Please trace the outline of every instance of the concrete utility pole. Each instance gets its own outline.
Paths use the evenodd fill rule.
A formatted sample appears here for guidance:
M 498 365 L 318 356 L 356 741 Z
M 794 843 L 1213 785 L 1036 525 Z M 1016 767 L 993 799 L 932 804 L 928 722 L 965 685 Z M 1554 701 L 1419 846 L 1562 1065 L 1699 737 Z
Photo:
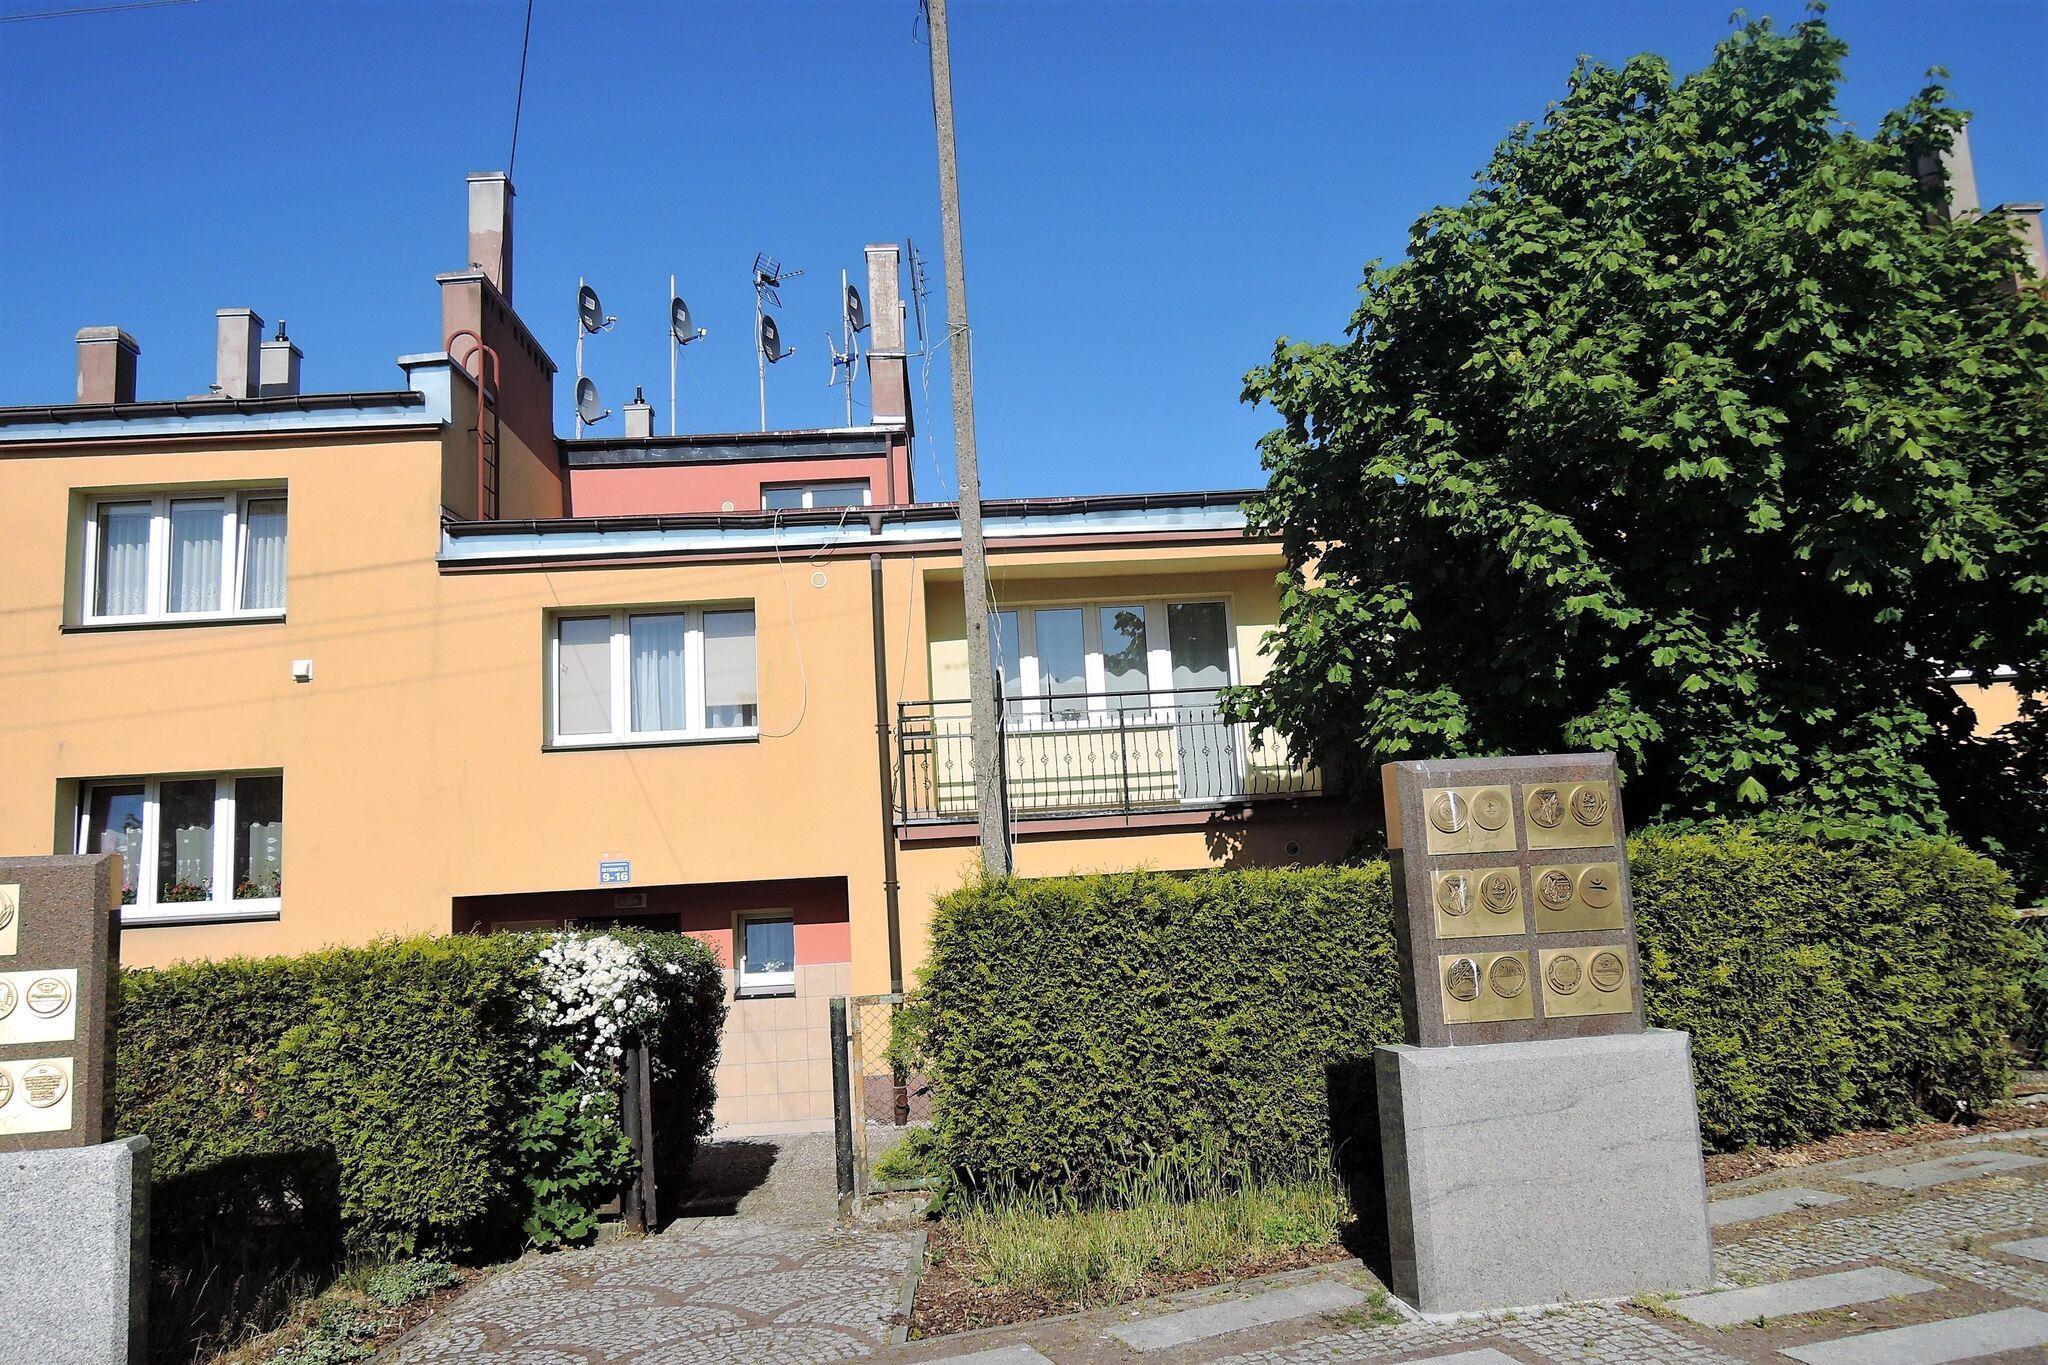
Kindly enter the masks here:
M 969 675 L 971 743 L 980 847 L 985 874 L 1006 877 L 1013 872 L 1004 794 L 998 704 L 989 629 L 989 597 L 973 410 L 971 339 L 965 290 L 946 0 L 926 0 L 929 28 L 932 88 L 938 152 L 950 367 L 952 385 Z

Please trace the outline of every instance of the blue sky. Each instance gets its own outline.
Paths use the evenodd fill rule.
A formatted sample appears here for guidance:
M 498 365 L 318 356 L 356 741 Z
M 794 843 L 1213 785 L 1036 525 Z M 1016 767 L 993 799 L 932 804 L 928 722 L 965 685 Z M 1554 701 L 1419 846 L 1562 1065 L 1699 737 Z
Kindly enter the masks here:
M 1259 482 L 1255 442 L 1270 416 L 1238 403 L 1241 377 L 1283 335 L 1324 339 L 1341 331 L 1365 260 L 1399 254 L 1408 224 L 1433 204 L 1462 198 L 1492 145 L 1518 120 L 1539 118 L 1581 51 L 1612 62 L 1647 48 L 1694 69 L 1726 31 L 1730 3 L 1049 3 L 954 0 L 955 79 L 985 490 L 992 496 L 1238 486 Z M 311 389 L 395 388 L 395 355 L 440 348 L 434 272 L 463 266 L 463 173 L 506 164 L 523 1 L 202 3 L 0 26 L 0 405 L 69 399 L 76 328 L 118 323 L 140 339 L 143 397 L 185 396 L 208 386 L 214 309 L 242 305 L 289 320 Z M 933 264 L 932 317 L 943 314 L 926 50 L 914 33 L 915 0 L 649 5 L 537 0 L 517 163 L 516 303 L 567 374 L 573 365 L 575 280 L 588 275 L 621 325 L 588 345 L 588 367 L 614 408 L 638 385 L 666 397 L 665 282 L 673 270 L 709 336 L 684 361 L 684 429 L 751 429 L 757 421 L 749 262 L 764 248 L 807 274 L 785 290 L 781 332 L 799 351 L 770 374 L 771 425 L 836 424 L 843 408 L 826 380 L 840 269 L 859 273 L 865 241 L 914 238 Z M 1844 114 L 1869 127 L 1940 62 L 1967 108 L 1985 201 L 2048 198 L 2048 132 L 2039 105 L 2048 2 L 1840 0 L 1829 19 L 1851 45 Z M 947 371 L 934 362 L 920 403 L 920 492 L 951 489 Z M 0 0 L 1 16 L 94 0 Z

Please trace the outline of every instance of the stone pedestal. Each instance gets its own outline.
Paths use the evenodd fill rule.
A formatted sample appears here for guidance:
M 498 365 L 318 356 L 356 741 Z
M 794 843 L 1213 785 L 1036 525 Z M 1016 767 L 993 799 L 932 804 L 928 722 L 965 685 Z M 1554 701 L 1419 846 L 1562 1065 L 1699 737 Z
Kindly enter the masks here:
M 149 1143 L 143 1136 L 90 1146 L 0 1153 L 0 1208 L 6 1234 L 0 1237 L 0 1302 L 4 1302 L 4 1326 L 0 1326 L 0 1365 L 139 1365 L 145 1359 L 148 1270 Z
M 1655 1030 L 1636 1034 L 1454 1047 L 1382 1046 L 1375 1057 L 1394 1293 L 1424 1313 L 1454 1313 L 1710 1287 L 1712 1275 L 1705 1183 L 1687 1034 Z

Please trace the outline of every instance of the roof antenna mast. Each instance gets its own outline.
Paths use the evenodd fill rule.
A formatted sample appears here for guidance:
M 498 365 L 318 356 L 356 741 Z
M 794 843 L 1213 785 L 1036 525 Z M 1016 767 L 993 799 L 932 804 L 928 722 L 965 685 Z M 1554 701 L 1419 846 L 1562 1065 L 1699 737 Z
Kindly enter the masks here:
M 596 291 L 579 276 L 575 399 L 577 436 L 580 440 L 586 426 L 592 425 L 611 414 L 602 408 L 595 383 L 584 376 L 583 349 L 585 337 L 607 331 L 616 325 L 618 318 L 604 313 Z
M 752 268 L 756 301 L 757 366 L 759 375 L 760 411 L 760 430 L 767 431 L 765 378 L 768 365 L 795 354 L 795 347 L 782 350 L 777 320 L 766 312 L 767 307 L 781 307 L 778 289 L 784 282 L 802 276 L 803 270 L 785 270 L 777 259 L 758 252 Z
M 707 330 L 701 327 L 694 327 L 687 303 L 678 295 L 675 274 L 669 276 L 669 304 L 670 416 L 671 436 L 678 434 L 677 363 L 681 348 L 708 335 Z
M 845 385 L 845 420 L 848 427 L 853 426 L 853 393 L 859 356 L 858 349 L 858 334 L 868 328 L 865 306 L 857 288 L 848 281 L 846 272 L 842 270 L 842 333 L 840 341 L 835 343 L 828 332 L 827 337 L 832 356 L 832 372 L 827 386 Z

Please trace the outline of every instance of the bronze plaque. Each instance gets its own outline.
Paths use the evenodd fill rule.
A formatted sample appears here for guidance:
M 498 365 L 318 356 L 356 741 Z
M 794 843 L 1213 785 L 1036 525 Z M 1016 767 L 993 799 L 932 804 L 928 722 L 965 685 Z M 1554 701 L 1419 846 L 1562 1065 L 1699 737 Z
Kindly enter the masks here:
M 1524 934 L 1526 927 L 1521 901 L 1519 869 L 1510 867 L 1489 869 L 1473 868 L 1449 869 L 1432 873 L 1432 902 L 1435 907 L 1436 936 L 1446 939 L 1477 938 Z
M 1615 843 L 1613 783 L 1604 781 L 1526 783 L 1522 788 L 1522 803 L 1528 828 L 1527 848 L 1539 850 L 1598 847 Z
M 1620 896 L 1620 870 L 1615 862 L 1582 864 L 1540 864 L 1531 870 L 1532 882 L 1539 888 L 1536 928 L 1541 933 L 1623 929 L 1626 915 Z
M 1636 1007 L 1636 994 L 1629 964 L 1632 956 L 1625 944 L 1613 943 L 1582 947 L 1543 949 L 1539 956 L 1543 989 L 1543 1004 L 1546 1017 L 1575 1017 L 1632 1013 Z
M 1478 953 L 1445 955 L 1439 959 L 1439 973 L 1445 1016 L 1453 1022 L 1477 1022 L 1533 1019 L 1534 996 L 1528 989 L 1527 954 L 1517 951 L 1501 953 Z
M 1637 1031 L 1643 1027 L 1624 823 L 1613 756 L 1591 754 L 1492 759 L 1403 762 L 1382 769 L 1409 1042 L 1426 1046 L 1530 1040 Z
M 1424 791 L 1423 797 L 1427 849 L 1432 854 L 1511 851 L 1516 847 L 1510 795 L 1506 786 L 1477 786 Z

